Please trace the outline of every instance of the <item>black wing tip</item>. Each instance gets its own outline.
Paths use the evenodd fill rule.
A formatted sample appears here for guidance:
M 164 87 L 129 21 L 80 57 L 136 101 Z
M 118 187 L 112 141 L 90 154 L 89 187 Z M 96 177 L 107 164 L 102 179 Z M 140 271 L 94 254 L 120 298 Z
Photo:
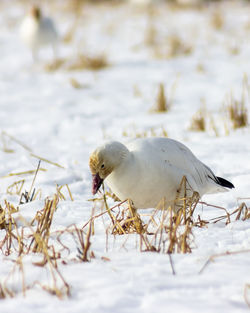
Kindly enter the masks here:
M 220 185 L 224 187 L 230 188 L 231 189 L 236 187 L 232 184 L 232 183 L 221 177 L 216 177 L 219 184 Z

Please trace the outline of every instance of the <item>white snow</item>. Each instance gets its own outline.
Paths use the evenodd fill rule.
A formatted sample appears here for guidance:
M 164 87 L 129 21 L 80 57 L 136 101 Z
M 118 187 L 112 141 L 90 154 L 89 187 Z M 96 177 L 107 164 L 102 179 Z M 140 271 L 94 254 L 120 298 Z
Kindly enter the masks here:
M 44 65 L 52 60 L 51 50 L 45 48 L 41 53 L 41 62 L 34 65 L 30 52 L 22 44 L 19 37 L 19 26 L 26 9 L 18 2 L 2 1 L 0 5 L 2 12 L 0 38 L 0 109 L 1 130 L 0 153 L 0 201 L 3 208 L 5 199 L 17 207 L 20 196 L 7 194 L 7 188 L 15 182 L 24 179 L 23 191 L 29 191 L 34 174 L 4 177 L 9 174 L 37 169 L 38 160 L 34 154 L 60 164 L 64 169 L 42 161 L 41 166 L 48 171 L 38 173 L 34 187 L 41 190 L 41 199 L 19 206 L 19 212 L 14 214 L 21 229 L 25 222 L 33 219 L 37 211 L 44 207 L 44 199 L 56 193 L 56 185 L 68 184 L 74 199 L 70 200 L 66 187 L 62 191 L 67 200 L 60 200 L 53 219 L 52 232 L 75 224 L 81 228 L 90 218 L 93 205 L 91 191 L 91 175 L 88 165 L 89 154 L 107 139 L 125 141 L 124 131 L 132 137 L 139 133 L 154 131 L 160 135 L 163 127 L 171 138 L 181 141 L 190 148 L 199 159 L 213 169 L 214 173 L 231 181 L 237 188 L 227 193 L 204 196 L 202 201 L 225 208 L 231 213 L 243 201 L 250 205 L 249 127 L 233 130 L 223 108 L 224 99 L 232 91 L 236 99 L 241 100 L 243 74 L 250 76 L 249 16 L 250 5 L 243 1 L 207 5 L 202 9 L 184 9 L 176 10 L 162 3 L 156 5 L 157 15 L 153 15 L 156 34 L 157 49 L 144 45 L 150 17 L 145 8 L 126 4 L 112 6 L 107 4 L 84 7 L 73 41 L 68 44 L 61 42 L 59 49 L 59 57 L 73 59 L 79 51 L 84 55 L 97 56 L 105 53 L 110 66 L 100 71 L 67 71 L 64 67 L 54 72 L 45 72 Z M 18 268 L 11 274 L 17 254 L 14 250 L 8 257 L 0 253 L 0 282 L 16 292 L 15 298 L 0 299 L 1 313 L 24 312 L 99 312 L 146 312 L 245 312 L 249 310 L 246 300 L 250 301 L 250 291 L 244 287 L 250 283 L 250 263 L 249 252 L 216 257 L 198 274 L 211 255 L 250 250 L 250 220 L 233 221 L 225 226 L 225 220 L 202 228 L 193 227 L 194 242 L 191 254 L 172 254 L 172 260 L 176 275 L 172 274 L 169 255 L 150 252 L 139 252 L 137 235 L 113 236 L 110 232 L 106 243 L 106 228 L 109 223 L 108 215 L 95 221 L 95 235 L 91 237 L 91 249 L 96 257 L 87 263 L 76 261 L 77 246 L 71 235 L 63 234 L 62 241 L 71 251 L 62 250 L 62 259 L 58 261 L 59 270 L 70 287 L 70 297 L 60 300 L 36 285 L 22 294 L 22 278 Z M 32 262 L 41 262 L 41 255 L 30 254 L 22 258 L 27 286 L 37 281 L 46 286 L 52 280 L 47 267 L 34 266 Z M 45 11 L 53 17 L 62 37 L 74 23 L 74 14 L 59 2 L 46 3 Z M 174 94 L 170 112 L 158 114 L 150 112 L 155 103 L 159 83 L 164 83 L 167 96 Z M 204 132 L 189 131 L 191 119 L 205 101 L 208 114 L 208 131 Z M 172 35 L 178 36 L 184 45 L 193 47 L 190 54 L 181 53 L 173 58 L 167 58 L 168 49 L 167 40 Z M 205 220 L 215 218 L 226 213 L 215 207 L 199 205 L 195 214 Z M 216 10 L 220 10 L 224 22 L 221 29 L 215 30 L 211 23 L 212 16 Z M 75 89 L 70 82 L 74 77 L 84 88 Z M 211 116 L 217 129 L 217 137 L 209 122 Z M 62 248 L 53 235 L 51 241 L 58 249 Z M 0 241 L 5 237 L 5 231 L 0 229 Z M 249 110 L 248 94 L 245 102 Z M 8 154 L 4 149 L 14 150 Z M 95 214 L 101 213 L 97 206 Z

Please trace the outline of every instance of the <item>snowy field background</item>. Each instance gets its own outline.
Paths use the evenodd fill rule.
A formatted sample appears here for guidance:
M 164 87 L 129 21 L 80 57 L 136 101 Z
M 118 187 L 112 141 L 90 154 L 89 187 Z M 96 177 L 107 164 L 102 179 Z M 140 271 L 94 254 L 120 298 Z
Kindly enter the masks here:
M 35 217 L 37 211 L 44 209 L 44 198 L 56 194 L 56 185 L 61 186 L 66 200 L 60 200 L 53 220 L 52 231 L 62 230 L 75 223 L 80 229 L 89 219 L 93 208 L 91 190 L 91 176 L 88 166 L 89 155 L 99 145 L 109 139 L 124 141 L 139 135 L 162 135 L 166 131 L 168 136 L 184 143 L 219 176 L 225 177 L 235 185 L 235 189 L 227 193 L 205 196 L 201 199 L 210 204 L 224 207 L 231 213 L 243 202 L 250 207 L 250 138 L 249 126 L 234 130 L 226 110 L 231 93 L 236 100 L 241 101 L 243 85 L 246 105 L 249 112 L 249 87 L 246 77 L 250 78 L 250 3 L 242 1 L 212 3 L 199 7 L 179 7 L 158 3 L 149 10 L 146 6 L 133 3 L 84 5 L 70 41 L 62 41 L 75 24 L 75 10 L 62 1 L 44 2 L 44 11 L 54 18 L 61 38 L 57 57 L 67 61 L 56 71 L 47 71 L 52 59 L 51 49 L 43 49 L 39 63 L 34 64 L 29 51 L 20 41 L 18 31 L 21 20 L 29 6 L 28 2 L 1 1 L 0 38 L 0 117 L 1 121 L 0 160 L 0 187 L 1 207 L 5 207 L 5 200 L 20 210 L 13 215 L 20 229 Z M 194 240 L 191 254 L 172 254 L 172 259 L 175 275 L 173 275 L 169 255 L 150 252 L 141 253 L 138 248 L 138 239 L 135 234 L 116 236 L 105 232 L 110 219 L 105 215 L 95 221 L 95 233 L 91 238 L 91 249 L 96 257 L 89 262 L 79 262 L 77 245 L 69 234 L 61 238 L 70 251 L 63 249 L 57 262 L 60 272 L 70 287 L 70 296 L 59 299 L 41 287 L 53 285 L 49 265 L 37 266 L 33 262 L 41 262 L 43 256 L 31 253 L 22 257 L 23 270 L 26 287 L 40 281 L 23 294 L 22 286 L 23 276 L 15 262 L 19 254 L 13 248 L 9 256 L 2 245 L 6 232 L 4 228 L 0 230 L 1 252 L 0 283 L 12 291 L 13 298 L 9 295 L 0 301 L 0 312 L 115 312 L 249 312 L 250 294 L 250 220 L 237 220 L 225 225 L 225 219 L 215 224 L 211 221 L 204 228 L 193 227 Z M 38 172 L 34 187 L 41 192 L 34 201 L 19 206 L 20 196 L 8 187 L 16 182 L 24 179 L 23 191 L 29 191 L 35 174 L 16 174 L 37 169 L 39 157 L 61 165 L 61 167 L 42 160 L 40 167 L 47 170 Z M 77 59 L 79 53 L 91 57 L 105 56 L 108 66 L 99 70 L 69 70 L 69 65 Z M 171 105 L 167 113 L 154 113 L 158 89 L 162 82 Z M 194 215 L 209 220 L 225 214 L 224 210 L 199 204 Z M 190 131 L 191 119 L 197 111 L 205 107 L 206 130 L 202 132 Z M 226 253 L 238 253 L 215 257 L 199 275 L 200 270 L 211 256 Z M 51 241 L 59 251 L 61 247 L 52 235 Z M 74 201 L 71 200 L 65 184 L 69 186 Z M 96 205 L 94 214 L 101 213 Z M 57 278 L 59 288 L 61 281 Z

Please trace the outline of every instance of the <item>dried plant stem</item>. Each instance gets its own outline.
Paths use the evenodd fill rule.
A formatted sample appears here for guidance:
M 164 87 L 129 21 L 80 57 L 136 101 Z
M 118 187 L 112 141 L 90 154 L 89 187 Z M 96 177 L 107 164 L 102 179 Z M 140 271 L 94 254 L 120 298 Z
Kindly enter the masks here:
M 249 290 L 250 292 L 250 284 L 246 284 L 244 290 L 244 297 L 245 301 L 249 308 L 250 308 L 250 299 L 249 301 L 247 294 Z
M 31 148 L 30 148 L 19 140 L 17 139 L 13 136 L 4 131 L 2 131 L 2 136 L 6 136 L 7 137 L 21 146 L 26 150 L 30 152 L 32 152 Z
M 64 169 L 66 168 L 61 165 L 55 162 L 49 160 L 45 158 L 32 153 L 30 155 L 33 157 L 45 162 L 56 166 L 60 168 Z
M 14 176 L 20 176 L 25 175 L 32 174 L 36 173 L 36 170 L 30 170 L 26 171 L 13 173 L 10 173 L 6 175 L 0 177 L 1 178 L 6 178 Z M 39 171 L 43 171 L 43 172 L 47 171 L 47 170 L 43 168 L 39 168 Z
M 138 233 L 140 234 L 144 232 L 144 230 L 142 222 L 131 200 L 129 198 L 128 202 L 129 206 L 129 210 L 131 214 L 133 222 L 134 222 L 134 225 L 137 232 Z
M 28 193 L 28 199 L 30 199 L 30 197 L 35 181 L 35 180 L 37 176 L 40 166 L 41 162 L 41 160 L 39 160 L 37 168 L 35 172 L 34 179 L 33 177 L 32 183 L 30 189 Z
M 172 271 L 172 274 L 175 275 L 176 275 L 176 273 L 174 267 L 172 258 L 171 254 L 168 254 L 171 267 Z
M 247 250 L 232 251 L 228 251 L 223 253 L 217 254 L 215 254 L 209 257 L 209 258 L 206 262 L 202 267 L 199 272 L 199 274 L 202 274 L 207 266 L 216 258 L 232 255 L 234 255 L 246 253 L 250 253 L 250 249 L 245 249 Z

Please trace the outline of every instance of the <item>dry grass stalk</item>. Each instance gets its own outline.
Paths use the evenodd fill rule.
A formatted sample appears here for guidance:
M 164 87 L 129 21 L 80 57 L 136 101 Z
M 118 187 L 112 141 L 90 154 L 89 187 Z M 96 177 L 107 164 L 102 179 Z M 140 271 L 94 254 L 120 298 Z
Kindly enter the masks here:
M 165 89 L 163 84 L 161 83 L 159 86 L 157 98 L 156 103 L 156 107 L 155 111 L 158 112 L 167 112 L 169 109 L 169 105 L 167 101 L 167 99 L 165 95 Z
M 30 148 L 19 140 L 13 136 L 3 131 L 1 134 L 2 141 L 3 139 L 4 141 L 6 137 L 7 138 L 12 141 L 16 143 L 26 150 L 30 152 L 30 156 L 34 157 L 40 160 L 45 162 L 56 166 L 64 169 L 65 168 L 61 165 L 55 162 L 54 162 L 42 157 L 35 154 L 34 154 Z M 15 173 L 11 173 L 1 177 L 4 178 L 17 175 L 17 176 L 22 175 L 28 174 L 32 174 L 36 171 L 31 170 L 33 171 L 27 171 Z M 43 168 L 39 168 L 39 170 L 44 171 L 46 171 L 47 170 Z M 13 151 L 14 153 L 14 150 Z
M 214 118 L 211 116 L 210 117 L 210 127 L 214 133 L 216 137 L 219 137 L 219 131 L 216 125 Z
M 132 203 L 129 199 L 122 202 L 117 205 L 113 206 L 115 207 L 110 208 L 107 201 L 107 197 L 109 193 L 106 193 L 103 184 L 103 198 L 99 199 L 99 201 L 103 201 L 104 206 L 105 208 L 105 212 L 103 212 L 109 215 L 111 222 L 111 233 L 113 234 L 117 234 L 122 235 L 130 233 L 142 233 L 144 232 L 144 228 L 143 223 L 139 215 L 134 207 Z M 122 209 L 121 211 L 120 205 L 128 201 L 128 208 Z M 118 211 L 115 216 L 112 212 L 113 212 L 114 208 L 118 208 Z M 98 216 L 102 216 L 104 214 L 102 214 Z
M 145 230 L 144 229 L 144 224 L 140 217 L 140 216 L 137 212 L 132 203 L 131 200 L 127 200 L 128 206 L 128 207 L 118 212 L 118 213 L 115 217 L 113 227 L 112 225 L 111 233 L 115 235 L 117 234 L 122 235 L 132 233 L 143 234 Z
M 33 188 L 38 172 L 40 169 L 41 160 L 39 160 L 37 168 L 34 175 L 30 189 L 27 193 L 27 191 L 21 193 L 21 198 L 20 196 L 19 204 L 22 204 L 30 202 L 34 200 L 37 195 L 35 188 Z
M 207 113 L 205 108 L 203 107 L 204 108 L 200 108 L 193 116 L 191 120 L 191 123 L 189 129 L 192 131 L 205 131 L 206 129 L 206 121 Z
M 246 127 L 248 124 L 248 112 L 246 104 L 246 95 L 250 96 L 249 95 L 249 90 L 248 79 L 246 75 L 244 75 L 242 85 L 242 92 L 241 99 L 237 101 L 234 97 L 232 91 L 229 97 L 228 96 L 225 102 L 226 110 L 226 111 L 232 124 L 233 129 L 241 128 L 242 127 Z
M 1 228 L 5 230 L 6 234 L 4 238 L 0 243 L 0 248 L 4 255 L 8 256 L 14 251 L 18 251 L 18 257 L 13 260 L 14 266 L 12 270 L 8 275 L 4 283 L 0 285 L 0 298 L 15 296 L 16 292 L 7 286 L 7 283 L 12 275 L 13 276 L 16 272 L 21 278 L 21 288 L 24 296 L 26 291 L 26 290 L 38 285 L 43 289 L 52 294 L 60 298 L 65 296 L 69 296 L 70 290 L 68 283 L 64 279 L 58 268 L 57 259 L 61 258 L 60 252 L 57 252 L 53 245 L 49 245 L 49 240 L 51 236 L 50 229 L 54 213 L 57 207 L 59 196 L 57 193 L 52 200 L 46 199 L 44 210 L 37 212 L 35 219 L 37 226 L 35 232 L 32 228 L 30 223 L 23 221 L 30 230 L 30 232 L 24 232 L 25 227 L 18 228 L 16 222 L 11 215 L 19 210 L 5 200 L 5 207 L 0 207 L 0 222 Z M 23 257 L 33 252 L 39 252 L 44 259 L 40 262 L 33 263 L 34 266 L 45 267 L 49 267 L 50 276 L 52 279 L 52 285 L 45 285 L 36 280 L 32 285 L 27 286 L 25 282 L 23 261 Z M 90 241 L 91 227 L 89 227 L 89 231 L 86 236 L 85 245 L 86 249 L 83 252 L 83 261 L 87 258 L 90 245 Z M 34 178 L 30 191 L 33 188 L 35 177 Z M 76 227 L 73 232 L 77 233 L 78 229 Z M 62 249 L 68 249 L 64 244 Z M 67 186 L 70 195 L 70 191 Z M 92 257 L 94 255 L 92 251 Z
M 235 222 L 236 220 L 240 220 L 244 221 L 248 219 L 250 219 L 250 209 L 244 202 L 240 204 L 238 208 L 236 208 L 233 212 L 229 213 L 224 207 L 214 205 L 206 203 L 207 202 L 200 201 L 199 203 L 203 205 L 214 207 L 224 211 L 225 213 L 226 214 L 212 219 L 210 221 L 214 223 L 216 223 L 225 220 L 225 223 L 226 225 L 232 222 L 231 217 L 234 216 L 235 216 Z
M 16 195 L 20 195 L 22 191 L 25 181 L 24 179 L 17 181 L 12 184 L 8 186 L 7 190 L 7 194 Z
M 250 249 L 245 249 L 247 250 L 231 251 L 226 251 L 225 253 L 215 254 L 209 257 L 209 258 L 200 270 L 199 273 L 199 274 L 203 273 L 206 267 L 217 258 L 222 257 L 241 254 L 246 253 L 250 253 Z
M 240 102 L 233 98 L 232 94 L 231 96 L 230 102 L 227 107 L 227 108 L 229 115 L 229 117 L 232 123 L 234 129 L 235 129 L 248 126 L 248 114 L 247 109 L 245 105 L 245 102 L 243 101 Z
M 79 256 L 78 256 L 81 261 L 85 262 L 89 262 L 90 260 L 90 255 L 89 257 L 90 252 L 90 248 L 91 244 L 90 240 L 92 232 L 93 222 L 90 222 L 88 228 L 86 236 L 84 241 L 84 234 L 82 229 L 77 229 L 76 227 L 76 233 L 80 246 L 80 248 L 78 247 Z M 94 256 L 93 251 L 91 254 L 92 258 Z M 93 215 L 93 210 L 92 212 L 92 217 Z
M 193 213 L 199 200 L 199 195 L 195 192 L 191 194 L 189 185 L 185 177 L 184 177 L 180 185 L 179 192 L 179 198 L 177 198 L 174 207 L 166 208 L 165 201 L 163 201 L 150 217 L 148 223 L 145 223 L 135 209 L 130 201 L 128 201 L 128 208 L 120 209 L 119 205 L 115 206 L 119 208 L 118 214 L 110 214 L 112 212 L 109 208 L 109 213 L 111 220 L 111 232 L 113 235 L 117 235 L 134 233 L 139 235 L 140 245 L 140 251 L 152 251 L 164 253 L 187 253 L 191 252 L 192 232 L 192 228 L 195 224 L 193 220 Z M 159 213 L 161 216 L 158 222 L 156 220 Z M 201 223 L 197 226 L 202 227 Z
M 211 17 L 211 23 L 213 27 L 217 30 L 221 30 L 223 28 L 224 22 L 224 21 L 221 11 L 220 11 L 217 9 L 218 10 L 214 11 Z
M 57 194 L 60 200 L 64 200 L 64 201 L 66 200 L 66 196 L 62 193 L 62 190 L 65 186 L 66 188 L 68 193 L 71 201 L 74 201 L 72 194 L 68 185 L 69 184 L 67 184 L 60 186 L 56 185 L 56 188 Z
M 11 173 L 8 174 L 0 177 L 1 178 L 6 178 L 14 176 L 19 176 L 28 175 L 36 173 L 36 170 L 28 170 L 26 171 Z M 46 172 L 47 170 L 43 168 L 39 168 L 39 172 L 40 171 Z
M 44 70 L 48 72 L 54 72 L 62 68 L 62 66 L 64 66 L 66 62 L 66 59 L 60 58 L 61 59 L 56 59 L 51 62 L 47 63 L 44 67 Z
M 45 201 L 45 205 L 44 209 L 38 212 L 35 218 L 38 222 L 36 231 L 34 232 L 32 242 L 31 240 L 30 249 L 31 247 L 33 252 L 41 252 L 45 250 L 43 249 L 48 249 L 48 243 L 50 236 L 50 229 L 55 211 L 56 211 L 59 200 L 59 195 L 55 194 L 52 200 L 46 199 Z
M 250 284 L 246 284 L 244 290 L 244 297 L 245 301 L 249 308 L 250 308 L 250 300 L 248 295 L 250 291 Z
M 4 299 L 7 298 L 9 294 L 6 290 L 6 289 L 2 284 L 1 282 L 0 285 L 0 299 Z
M 3 146 L 2 150 L 6 153 L 14 153 L 15 151 L 13 149 L 9 148 L 7 143 L 6 140 L 7 142 L 6 138 L 7 139 L 4 132 L 1 133 L 2 146 Z
M 193 49 L 192 47 L 183 42 L 183 40 L 177 35 L 173 35 L 168 38 L 168 50 L 167 57 L 169 58 L 173 58 L 182 55 L 189 55 L 192 53 Z
M 66 168 L 56 162 L 51 161 L 45 158 L 32 153 L 30 155 L 35 158 L 36 158 L 41 161 L 43 161 L 47 163 L 51 164 L 60 168 L 64 169 Z
M 51 63 L 46 64 L 45 69 L 45 70 L 49 72 L 53 72 L 62 68 L 67 71 L 71 71 L 90 70 L 95 71 L 100 70 L 107 67 L 108 65 L 107 59 L 104 55 L 96 56 L 87 56 L 82 54 L 78 54 L 75 58 L 70 58 L 58 59 L 54 61 Z
M 139 138 L 158 137 L 168 137 L 168 134 L 166 130 L 163 126 L 159 127 L 151 127 L 150 129 L 146 130 L 137 130 L 133 125 L 129 128 L 128 128 L 122 132 L 122 136 L 126 137 Z
M 194 192 L 192 196 L 188 196 L 190 193 L 188 183 L 184 176 L 180 185 L 178 194 L 175 201 L 175 205 L 168 207 L 166 210 L 164 200 L 162 204 L 163 209 L 159 225 L 154 235 L 155 250 L 159 252 L 168 253 L 191 253 L 192 232 L 192 228 L 194 224 L 193 219 L 193 213 L 196 207 L 199 200 L 199 195 Z
M 94 221 L 96 219 L 103 216 L 103 215 L 108 214 L 108 212 L 106 209 L 105 211 L 92 217 L 83 225 L 82 229 L 84 229 L 89 223 Z M 116 207 L 120 208 L 120 206 L 126 202 L 127 202 L 127 200 L 123 200 L 125 201 L 120 202 L 114 206 L 110 208 L 109 209 L 110 212 L 113 212 Z M 97 202 L 101 202 L 103 201 L 103 197 L 102 197 L 98 199 L 91 199 L 88 201 L 93 201 L 94 203 Z M 107 198 L 107 193 L 105 195 Z
M 156 229 L 152 232 L 141 234 L 140 247 L 140 251 L 153 251 L 161 253 L 165 253 L 169 254 L 176 253 L 189 253 L 193 250 L 191 249 L 192 237 L 192 228 L 194 224 L 192 219 L 192 215 L 195 208 L 197 204 L 197 199 L 192 205 L 191 209 L 187 213 L 184 208 L 180 209 L 176 214 L 171 206 L 167 209 L 160 210 L 161 216 L 159 223 L 156 223 Z M 149 229 L 149 223 L 145 225 L 145 229 Z M 152 234 L 153 236 L 152 240 L 151 238 Z
M 50 229 L 52 222 L 53 216 L 58 204 L 59 200 L 59 195 L 55 194 L 53 200 L 45 199 L 45 206 L 43 210 L 37 213 L 36 217 L 37 223 L 37 227 L 36 231 L 32 231 L 31 242 L 27 251 L 38 252 L 42 253 L 43 257 L 43 261 L 39 263 L 34 263 L 34 265 L 39 266 L 43 266 L 48 265 L 52 279 L 53 285 L 52 287 L 42 285 L 38 282 L 37 282 L 43 289 L 59 298 L 63 298 L 65 295 L 69 296 L 70 292 L 70 288 L 68 284 L 63 277 L 59 270 L 57 265 L 56 260 L 61 257 L 60 253 L 56 252 L 54 247 L 49 245 L 50 233 Z M 61 287 L 58 286 L 60 283 Z
M 11 298 L 13 298 L 15 296 L 15 292 L 11 290 L 4 284 L 0 283 L 0 299 Z
M 166 94 L 164 84 L 161 83 L 159 84 L 158 93 L 157 95 L 155 107 L 154 107 L 149 111 L 152 112 L 158 112 L 160 113 L 169 111 L 173 104 L 174 94 L 176 90 L 178 80 L 176 80 L 172 85 L 169 91 L 169 95 L 167 98 Z
M 19 140 L 13 136 L 4 131 L 3 130 L 1 134 L 2 140 L 6 140 L 4 139 L 7 138 L 12 141 L 23 147 L 24 149 L 30 152 L 32 152 L 32 151 L 29 147 Z
M 133 204 L 131 200 L 128 200 L 129 207 L 129 211 L 131 215 L 131 218 L 133 222 L 133 226 L 135 227 L 136 232 L 140 234 L 144 233 L 144 226 L 142 221 Z
M 80 83 L 79 82 L 79 81 L 72 77 L 72 78 L 69 79 L 69 81 L 72 87 L 76 89 L 81 89 L 85 87 Z
M 96 71 L 96 70 L 100 70 L 107 67 L 108 65 L 107 61 L 105 56 L 97 56 L 91 57 L 80 54 L 79 54 L 76 59 L 76 60 L 67 66 L 67 70 L 70 71 L 82 70 L 86 69 Z
M 13 248 L 19 251 L 19 256 L 23 250 L 23 240 L 17 231 L 17 226 L 12 214 L 18 212 L 19 208 L 14 207 L 14 206 L 5 200 L 5 205 L 4 207 L 0 206 L 0 229 L 5 230 L 6 233 L 4 238 L 0 243 L 0 248 L 3 253 L 3 254 L 7 256 L 11 254 Z M 18 248 L 16 249 L 13 243 L 17 243 Z M 16 234 L 14 234 L 13 230 L 15 230 Z
M 145 39 L 145 44 L 149 46 L 153 47 L 156 45 L 157 41 L 157 30 L 155 24 L 154 18 L 156 14 L 155 9 L 154 11 L 154 6 L 149 4 L 146 8 L 147 19 L 147 23 Z

